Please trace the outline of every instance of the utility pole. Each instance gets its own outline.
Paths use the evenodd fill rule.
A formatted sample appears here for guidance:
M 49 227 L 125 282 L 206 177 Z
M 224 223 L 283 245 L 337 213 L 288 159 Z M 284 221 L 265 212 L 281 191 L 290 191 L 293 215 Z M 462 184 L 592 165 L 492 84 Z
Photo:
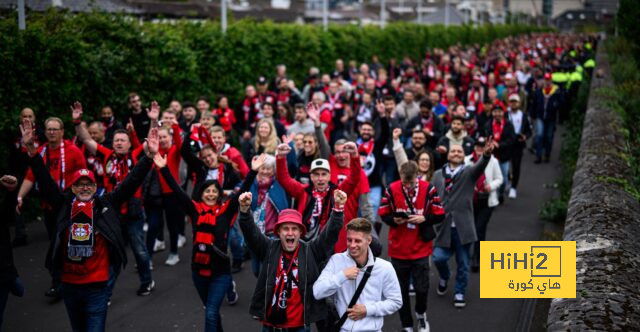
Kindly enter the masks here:
M 323 8 L 322 17 L 323 25 L 323 29 L 325 32 L 328 31 L 328 0 L 323 0 Z
M 222 33 L 225 34 L 226 34 L 227 28 L 227 0 L 220 0 L 221 2 L 221 25 Z
M 23 31 L 24 30 L 26 29 L 25 12 L 25 0 L 18 0 L 17 4 L 18 6 L 18 22 L 19 30 Z
M 385 0 L 380 0 L 380 27 L 383 28 L 385 27 Z

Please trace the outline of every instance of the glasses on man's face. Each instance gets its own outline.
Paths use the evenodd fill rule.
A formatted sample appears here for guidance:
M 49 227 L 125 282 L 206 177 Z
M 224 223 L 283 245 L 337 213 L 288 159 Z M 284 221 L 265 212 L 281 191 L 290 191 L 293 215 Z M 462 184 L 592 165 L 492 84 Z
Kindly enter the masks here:
M 77 183 L 73 184 L 74 187 L 79 188 L 93 188 L 95 185 L 95 183 L 88 182 L 90 183 Z
M 49 132 L 57 132 L 61 130 L 61 128 L 46 128 L 46 131 Z

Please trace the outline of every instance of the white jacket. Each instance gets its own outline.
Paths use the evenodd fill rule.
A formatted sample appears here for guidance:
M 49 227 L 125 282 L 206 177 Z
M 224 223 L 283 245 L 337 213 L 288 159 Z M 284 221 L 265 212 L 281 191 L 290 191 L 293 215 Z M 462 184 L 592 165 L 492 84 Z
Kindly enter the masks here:
M 503 183 L 503 177 L 500 169 L 498 160 L 492 155 L 490 160 L 484 171 L 486 181 L 491 187 L 491 191 L 489 195 L 488 202 L 488 207 L 494 207 L 499 205 L 499 201 L 498 197 L 497 190 Z M 472 155 L 465 156 L 465 164 L 468 166 L 475 164 L 472 160 Z
M 388 261 L 378 258 L 374 260 L 370 247 L 368 251 L 369 256 L 367 264 L 360 272 L 355 280 L 348 280 L 342 270 L 357 265 L 347 251 L 333 255 L 314 284 L 313 293 L 316 300 L 332 296 L 339 316 L 345 313 L 348 305 L 365 273 L 367 266 L 374 265 L 370 276 L 356 303 L 366 305 L 366 317 L 356 321 L 347 318 L 340 331 L 381 331 L 385 317 L 394 313 L 402 306 L 402 300 L 399 283 L 394 269 Z

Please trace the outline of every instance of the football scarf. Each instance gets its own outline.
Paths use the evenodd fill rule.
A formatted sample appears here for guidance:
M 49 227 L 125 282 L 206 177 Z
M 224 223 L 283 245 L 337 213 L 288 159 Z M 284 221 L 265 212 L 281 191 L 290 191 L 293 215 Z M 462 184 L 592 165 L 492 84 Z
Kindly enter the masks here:
M 75 199 L 72 202 L 71 217 L 72 222 L 69 235 L 68 248 L 68 257 L 72 260 L 79 260 L 82 258 L 91 257 L 93 254 L 93 250 L 95 241 L 93 217 L 93 200 L 86 202 L 82 202 Z

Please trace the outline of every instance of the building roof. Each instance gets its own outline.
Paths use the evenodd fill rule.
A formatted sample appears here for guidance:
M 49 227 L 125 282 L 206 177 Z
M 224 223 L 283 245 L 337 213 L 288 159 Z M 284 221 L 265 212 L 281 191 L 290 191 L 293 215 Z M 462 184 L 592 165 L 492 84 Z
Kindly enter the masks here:
M 421 22 L 417 23 L 432 24 L 445 24 L 445 6 L 441 6 L 436 9 L 436 11 L 427 15 L 423 16 Z M 456 9 L 454 5 L 448 4 L 449 18 L 449 25 L 461 25 L 465 23 L 464 16 Z
M 25 7 L 30 10 L 37 11 L 44 11 L 51 7 L 56 7 L 68 9 L 75 12 L 88 12 L 94 10 L 105 12 L 115 12 L 136 13 L 140 13 L 140 11 L 121 0 L 102 0 L 98 1 L 76 0 L 25 0 Z M 17 5 L 17 1 L 13 0 L 0 0 L 0 9 L 15 9 Z

